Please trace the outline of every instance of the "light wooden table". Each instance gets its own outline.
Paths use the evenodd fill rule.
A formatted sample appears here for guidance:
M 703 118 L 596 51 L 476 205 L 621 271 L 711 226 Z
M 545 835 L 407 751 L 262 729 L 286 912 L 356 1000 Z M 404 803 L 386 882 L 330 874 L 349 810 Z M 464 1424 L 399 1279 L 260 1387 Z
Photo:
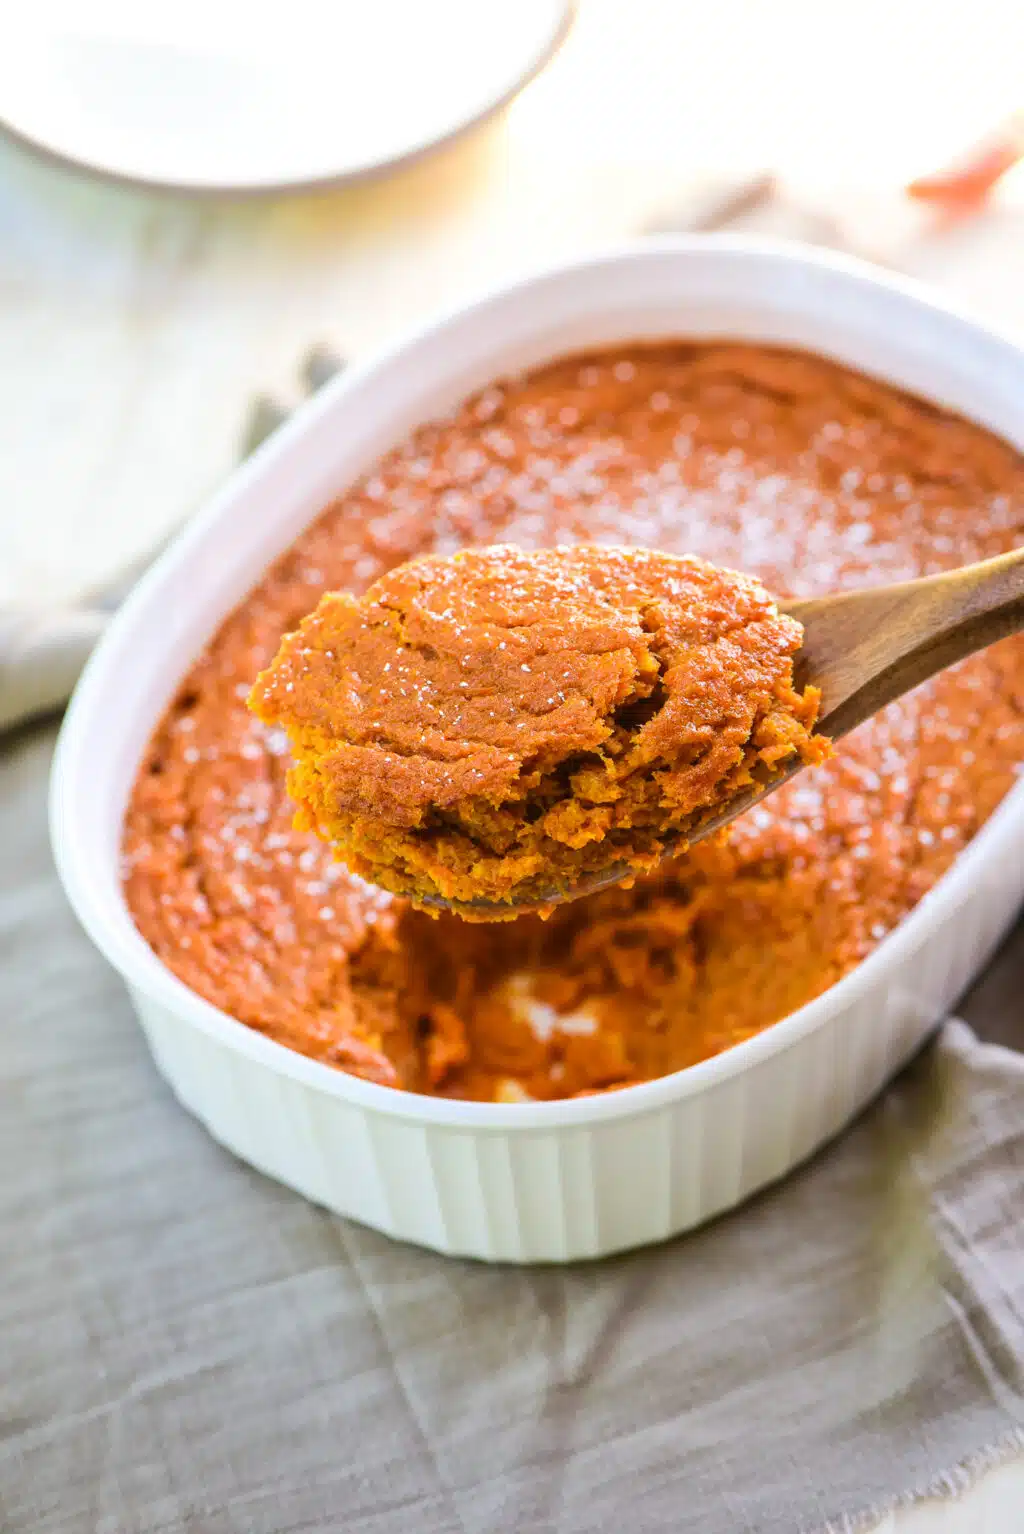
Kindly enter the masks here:
M 500 121 L 414 168 L 347 190 L 250 202 L 196 201 L 99 184 L 0 144 L 0 601 L 20 594 L 59 600 L 104 577 L 185 517 L 231 471 L 252 394 L 259 389 L 295 399 L 299 359 L 318 340 L 353 358 L 394 337 L 427 312 L 511 273 L 628 235 L 707 177 L 773 166 L 803 198 L 837 211 L 860 239 L 900 255 L 906 265 L 947 285 L 997 325 L 1024 335 L 1024 184 L 1008 185 L 1003 203 L 986 222 L 937 243 L 923 239 L 897 194 L 901 180 L 955 150 L 1021 102 L 1024 12 L 1018 1 L 832 0 L 734 0 L 700 8 L 675 0 L 583 0 L 575 31 L 556 61 Z M 916 1507 L 881 1525 L 902 1534 L 1017 1534 L 1024 1525 L 1024 1463 L 989 1472 L 959 1503 Z

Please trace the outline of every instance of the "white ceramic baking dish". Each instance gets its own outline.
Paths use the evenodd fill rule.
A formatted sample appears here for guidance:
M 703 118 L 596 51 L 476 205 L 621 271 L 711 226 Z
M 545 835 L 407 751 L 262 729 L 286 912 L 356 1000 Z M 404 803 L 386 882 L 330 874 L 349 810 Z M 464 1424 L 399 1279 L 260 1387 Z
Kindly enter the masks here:
M 134 928 L 120 891 L 118 848 L 124 806 L 145 742 L 185 667 L 267 564 L 327 502 L 416 424 L 442 412 L 492 377 L 583 346 L 641 337 L 714 336 L 790 343 L 820 351 L 960 410 L 1024 448 L 1024 353 L 906 283 L 850 260 L 797 247 L 711 236 L 654 241 L 545 272 L 465 306 L 374 361 L 347 371 L 243 467 L 140 583 L 86 669 L 61 733 L 52 786 L 52 833 L 59 873 L 83 925 L 126 982 L 158 1065 L 180 1099 L 230 1150 L 318 1203 L 402 1239 L 454 1254 L 518 1262 L 587 1258 L 660 1240 L 707 1220 L 785 1173 L 843 1127 L 912 1053 L 990 954 L 1024 894 L 1024 785 L 1017 788 L 940 884 L 861 966 L 826 994 L 745 1044 L 679 1073 L 616 1093 L 574 1101 L 497 1105 L 438 1100 L 374 1085 L 301 1057 L 250 1030 L 194 994 L 161 964 Z

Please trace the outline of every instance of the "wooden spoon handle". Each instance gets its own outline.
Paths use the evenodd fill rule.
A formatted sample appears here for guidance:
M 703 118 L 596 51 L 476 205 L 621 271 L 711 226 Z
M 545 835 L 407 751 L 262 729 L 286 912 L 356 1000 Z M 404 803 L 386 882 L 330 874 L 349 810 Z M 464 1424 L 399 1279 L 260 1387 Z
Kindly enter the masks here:
M 948 666 L 1024 627 L 1024 548 L 961 569 L 912 581 L 779 605 L 804 625 L 804 644 L 798 656 L 797 677 L 801 686 L 811 683 L 822 688 L 821 731 L 837 739 L 890 702 Z

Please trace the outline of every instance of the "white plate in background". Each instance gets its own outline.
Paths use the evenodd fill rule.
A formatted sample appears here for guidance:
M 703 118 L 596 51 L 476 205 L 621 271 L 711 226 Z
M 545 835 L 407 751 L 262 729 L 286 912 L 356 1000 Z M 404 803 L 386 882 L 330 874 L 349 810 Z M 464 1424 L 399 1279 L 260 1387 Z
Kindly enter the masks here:
M 184 0 L 180 5 L 104 3 L 47 4 L 44 0 L 32 17 L 6 27 L 0 58 L 0 124 L 16 137 L 61 159 L 128 181 L 196 191 L 266 191 L 349 179 L 403 161 L 461 132 L 502 106 L 546 63 L 570 25 L 571 0 L 501 0 L 288 0 L 285 5 L 241 7 L 231 0 Z

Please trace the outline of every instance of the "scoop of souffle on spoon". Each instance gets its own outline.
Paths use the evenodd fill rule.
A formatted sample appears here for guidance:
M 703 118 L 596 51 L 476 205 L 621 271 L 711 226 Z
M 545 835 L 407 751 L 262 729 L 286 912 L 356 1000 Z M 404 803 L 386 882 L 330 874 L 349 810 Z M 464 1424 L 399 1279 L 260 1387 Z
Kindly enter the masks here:
M 390 571 L 359 597 L 331 592 L 285 641 L 252 690 L 250 705 L 263 722 L 286 729 L 295 761 L 287 780 L 301 826 L 315 830 L 355 873 L 430 910 L 450 909 L 472 920 L 505 920 L 631 880 L 721 828 L 799 771 L 827 757 L 835 740 L 937 671 L 1024 626 L 1024 550 L 922 580 L 799 601 L 776 601 L 758 580 L 687 556 L 603 546 L 528 551 L 502 546 L 421 559 Z

